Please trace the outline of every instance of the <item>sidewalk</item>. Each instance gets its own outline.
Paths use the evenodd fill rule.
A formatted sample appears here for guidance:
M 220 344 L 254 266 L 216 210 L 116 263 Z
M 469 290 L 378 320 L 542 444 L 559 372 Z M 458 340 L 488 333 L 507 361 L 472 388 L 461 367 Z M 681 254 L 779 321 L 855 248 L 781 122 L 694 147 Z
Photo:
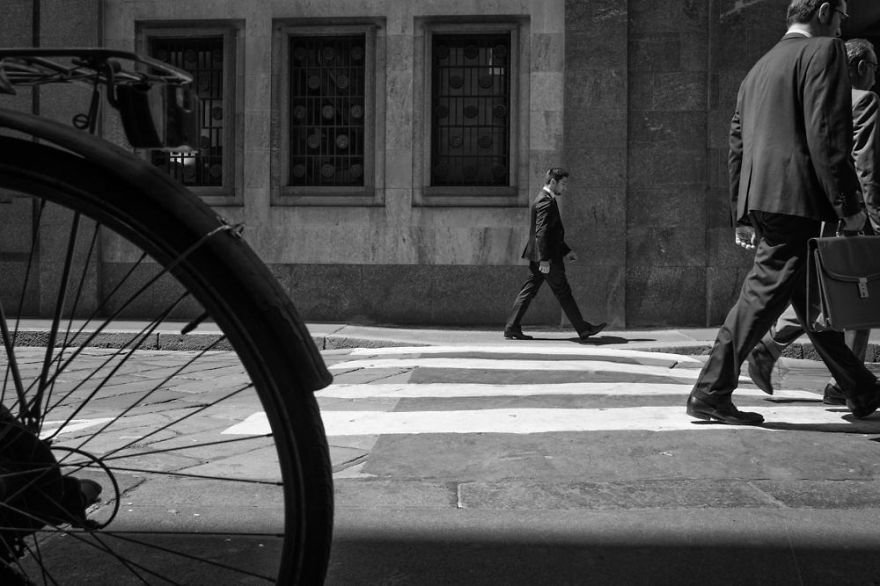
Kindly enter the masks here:
M 319 350 L 329 350 L 362 347 L 456 345 L 517 344 L 517 341 L 503 339 L 501 328 L 489 328 L 394 326 L 372 326 L 337 323 L 308 323 L 308 328 Z M 711 349 L 718 327 L 707 328 L 650 329 L 636 330 L 605 330 L 590 340 L 586 345 L 689 355 L 705 355 Z M 179 333 L 185 323 L 167 322 L 147 337 L 141 347 L 159 350 L 199 350 L 215 342 L 221 334 L 212 323 L 203 323 L 194 331 L 184 336 Z M 87 345 L 103 347 L 121 347 L 145 329 L 145 323 L 134 321 L 119 321 L 92 337 L 93 329 L 85 328 L 74 341 L 87 340 Z M 16 345 L 29 346 L 45 346 L 48 339 L 49 320 L 25 319 L 20 322 Z M 526 327 L 526 333 L 535 337 L 534 343 L 577 342 L 574 332 L 569 329 L 539 327 Z M 807 336 L 803 336 L 783 352 L 785 357 L 800 359 L 819 360 Z M 880 362 L 880 330 L 873 330 L 868 351 L 868 362 Z M 82 324 L 74 322 L 74 333 L 78 332 Z

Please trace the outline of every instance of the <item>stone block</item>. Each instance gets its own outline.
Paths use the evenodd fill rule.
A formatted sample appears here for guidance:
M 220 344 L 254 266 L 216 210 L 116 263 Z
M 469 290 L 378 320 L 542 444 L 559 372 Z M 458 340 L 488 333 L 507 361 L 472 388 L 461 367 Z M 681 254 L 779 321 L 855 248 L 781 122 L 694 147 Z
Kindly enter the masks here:
M 619 234 L 626 221 L 626 193 L 622 187 L 605 188 L 592 186 L 589 177 L 577 178 L 572 176 L 569 180 L 571 186 L 560 204 L 564 222 L 572 237 L 576 237 L 581 231 L 614 230 Z M 578 169 L 578 164 L 574 164 L 572 170 Z
M 627 65 L 627 56 L 625 36 L 611 36 L 607 31 L 600 34 L 595 34 L 571 32 L 566 35 L 565 48 L 565 68 L 572 70 L 592 70 L 625 69 Z
M 650 227 L 682 229 L 703 234 L 706 221 L 706 194 L 703 188 L 639 188 L 629 190 L 626 198 L 625 217 L 627 229 L 632 230 Z
M 102 33 L 100 29 L 100 4 L 92 0 L 40 0 L 40 8 L 41 20 L 40 25 L 41 47 L 96 47 L 101 45 Z M 57 15 L 64 15 L 60 19 Z
M 748 268 L 753 264 L 754 253 L 735 244 L 735 231 L 733 227 L 720 227 L 707 230 L 706 235 L 706 244 L 708 260 L 710 266 L 722 269 L 727 268 Z
M 585 253 L 577 263 L 567 265 L 567 272 L 574 297 L 584 318 L 593 323 L 604 321 L 608 322 L 610 328 L 623 328 L 626 324 L 626 270 L 621 264 L 613 265 L 593 265 L 593 255 Z
M 543 111 L 541 112 L 532 112 L 530 116 L 530 146 L 539 150 L 552 151 L 561 151 L 564 146 L 564 135 L 563 112 L 559 111 Z
M 607 226 L 591 229 L 586 227 L 575 230 L 573 225 L 567 232 L 566 241 L 579 256 L 578 265 L 588 264 L 592 266 L 623 266 L 626 261 L 627 242 L 625 233 L 616 226 Z M 567 236 L 570 231 L 572 236 Z
M 564 44 L 566 36 L 555 33 L 553 34 L 534 34 L 530 35 L 531 46 L 530 63 L 530 72 L 560 72 L 564 71 L 565 65 L 565 48 Z
M 535 112 L 549 111 L 556 111 L 560 112 L 564 110 L 564 86 L 565 78 L 564 74 L 560 72 L 551 71 L 549 72 L 534 72 L 529 75 L 530 89 L 530 97 L 529 108 L 533 116 Z
M 580 183 L 588 183 L 591 188 L 611 188 L 624 186 L 627 172 L 627 153 L 625 149 L 609 148 L 605 149 L 597 147 L 596 143 L 601 142 L 601 137 L 582 137 L 566 135 L 566 160 L 570 161 L 569 165 Z
M 657 2 L 653 0 L 632 0 L 628 3 L 631 34 L 643 34 L 661 32 L 679 32 L 683 33 L 704 32 L 709 18 L 709 7 L 711 3 L 704 0 L 671 0 L 663 2 Z
M 568 31 L 576 31 L 588 34 L 607 34 L 609 31 L 622 28 L 625 34 L 627 24 L 628 14 L 627 3 L 623 3 L 618 0 L 592 0 L 588 2 L 581 0 L 565 0 L 565 9 L 566 27 Z
M 653 98 L 652 109 L 659 110 L 671 110 L 675 111 L 690 110 L 705 111 L 707 107 L 707 80 L 704 72 L 687 72 L 656 73 L 654 79 Z
M 704 112 L 646 111 L 635 110 L 630 112 L 629 123 L 629 140 L 632 145 L 642 143 L 650 145 L 691 150 L 705 142 L 706 134 L 706 116 Z
M 608 110 L 598 109 L 592 109 L 584 116 L 577 120 L 577 133 L 587 137 L 591 137 L 595 140 L 601 139 L 602 146 L 617 149 L 627 149 L 627 126 L 628 116 L 625 110 L 618 108 Z M 566 125 L 566 134 L 574 132 L 571 127 L 572 121 Z M 573 117 L 569 116 L 568 121 Z
M 639 265 L 627 267 L 626 278 L 626 317 L 628 326 L 651 327 L 702 327 L 706 319 L 706 269 L 702 267 L 666 267 Z
M 695 150 L 675 149 L 668 149 L 665 145 L 653 146 L 632 145 L 629 152 L 630 160 L 634 162 L 628 166 L 628 180 L 630 188 L 654 187 L 663 186 L 684 186 L 705 185 L 707 177 L 707 156 L 705 148 L 699 149 L 699 145 L 695 145 Z
M 679 227 L 641 227 L 628 230 L 626 240 L 626 266 L 631 268 L 644 266 L 659 267 L 704 267 L 706 263 L 705 236 L 701 230 L 691 230 Z
M 33 0 L 4 0 L 3 11 L 3 17 L 0 21 L 0 37 L 5 47 L 23 47 L 32 45 Z
M 375 316 L 392 323 L 431 323 L 431 304 L 434 297 L 434 275 L 437 266 L 431 265 L 372 265 L 363 267 L 360 286 L 356 294 L 367 316 Z
M 682 50 L 681 36 L 675 33 L 663 33 L 629 38 L 628 64 L 630 72 L 672 72 L 681 70 Z
M 594 110 L 602 111 L 626 108 L 627 88 L 627 76 L 624 69 L 595 69 L 587 70 L 570 68 L 570 63 L 566 73 L 565 86 L 565 95 L 566 111 L 577 117 L 588 116 Z
M 707 268 L 706 288 L 706 299 L 707 305 L 706 326 L 717 326 L 722 324 L 730 310 L 737 301 L 744 279 L 748 271 L 748 268 L 711 267 Z
M 680 64 L 683 71 L 694 71 L 707 72 L 709 68 L 710 54 L 710 41 L 707 29 L 699 32 L 693 32 L 682 34 L 680 38 L 681 44 Z

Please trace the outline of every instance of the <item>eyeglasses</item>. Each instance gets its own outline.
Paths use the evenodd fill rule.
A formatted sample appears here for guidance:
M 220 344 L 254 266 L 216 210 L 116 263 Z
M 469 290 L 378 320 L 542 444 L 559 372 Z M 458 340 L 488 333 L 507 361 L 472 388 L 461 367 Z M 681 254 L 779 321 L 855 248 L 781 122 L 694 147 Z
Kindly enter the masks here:
M 833 10 L 838 13 L 842 22 L 847 20 L 849 17 L 848 13 L 844 11 L 837 8 Z

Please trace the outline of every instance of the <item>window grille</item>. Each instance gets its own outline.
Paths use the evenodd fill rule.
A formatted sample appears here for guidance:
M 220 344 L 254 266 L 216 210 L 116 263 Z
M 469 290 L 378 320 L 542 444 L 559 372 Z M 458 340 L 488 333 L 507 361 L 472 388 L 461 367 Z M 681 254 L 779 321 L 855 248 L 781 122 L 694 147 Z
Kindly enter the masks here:
M 192 153 L 152 151 L 152 163 L 165 170 L 175 179 L 188 186 L 221 186 L 223 182 L 224 125 L 231 114 L 224 109 L 224 55 L 223 36 L 195 38 L 151 38 L 149 44 L 151 56 L 188 72 L 193 76 L 193 86 L 201 102 L 201 129 L 198 150 Z
M 366 60 L 364 35 L 335 36 L 292 36 L 289 41 L 290 69 L 290 159 L 288 184 L 292 186 L 314 186 L 327 187 L 364 185 L 365 145 L 365 126 Z
M 466 34 L 434 34 L 432 38 L 431 186 L 509 186 L 510 168 L 510 62 L 510 33 L 486 35 Z

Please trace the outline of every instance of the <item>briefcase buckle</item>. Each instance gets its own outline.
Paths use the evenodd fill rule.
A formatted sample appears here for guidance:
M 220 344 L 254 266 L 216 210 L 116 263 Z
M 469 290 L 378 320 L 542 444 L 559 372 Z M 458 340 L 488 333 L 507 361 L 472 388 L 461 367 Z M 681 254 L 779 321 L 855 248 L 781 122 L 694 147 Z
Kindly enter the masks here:
M 858 283 L 859 290 L 859 294 L 860 298 L 864 299 L 869 297 L 869 292 L 867 278 L 863 277 L 860 277 Z

